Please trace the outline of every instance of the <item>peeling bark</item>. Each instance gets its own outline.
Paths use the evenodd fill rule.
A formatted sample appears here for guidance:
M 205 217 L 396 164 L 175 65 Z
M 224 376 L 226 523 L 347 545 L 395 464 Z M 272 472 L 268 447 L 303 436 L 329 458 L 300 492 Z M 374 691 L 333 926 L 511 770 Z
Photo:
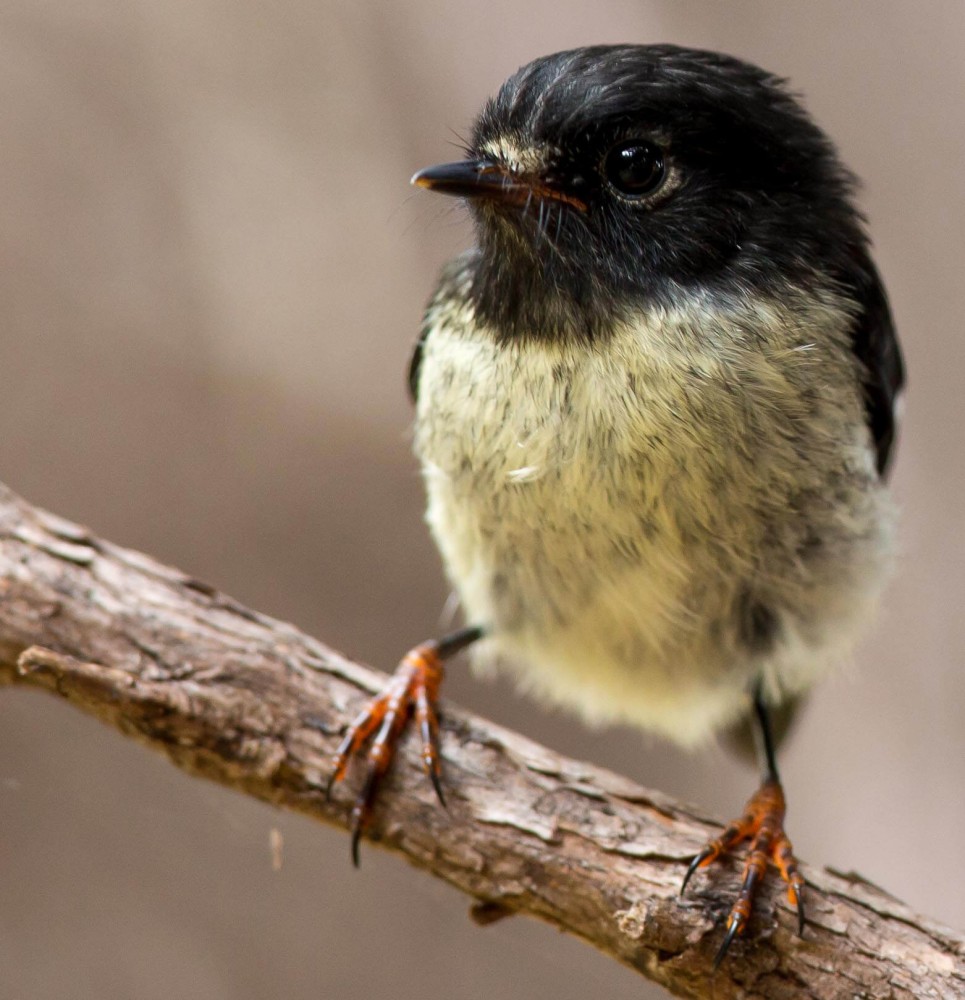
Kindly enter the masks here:
M 482 924 L 516 913 L 539 917 L 585 940 L 682 997 L 754 997 L 832 1000 L 965 997 L 965 941 L 856 875 L 801 867 L 808 882 L 806 936 L 797 938 L 794 917 L 775 879 L 763 887 L 748 941 L 737 941 L 718 973 L 710 973 L 724 915 L 736 891 L 739 865 L 734 861 L 697 876 L 685 899 L 677 896 L 685 863 L 718 828 L 709 817 L 597 767 L 560 757 L 524 738 L 446 704 L 442 735 L 447 811 L 439 806 L 419 764 L 417 740 L 407 739 L 375 810 L 370 837 L 473 897 L 472 917 Z M 145 556 L 94 537 L 86 529 L 32 507 L 0 485 L 0 680 L 46 688 L 171 758 L 186 770 L 344 828 L 354 783 L 325 797 L 331 757 L 345 725 L 383 682 L 385 676 L 347 660 L 289 625 L 249 610 L 213 588 Z

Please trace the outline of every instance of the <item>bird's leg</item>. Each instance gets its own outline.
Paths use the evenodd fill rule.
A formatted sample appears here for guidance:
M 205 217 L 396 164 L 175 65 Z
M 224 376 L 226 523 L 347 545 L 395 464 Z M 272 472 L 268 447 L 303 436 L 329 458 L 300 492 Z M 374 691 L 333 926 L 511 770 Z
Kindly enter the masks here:
M 784 830 L 786 807 L 784 792 L 777 772 L 775 749 L 768 710 L 759 688 L 754 693 L 754 709 L 764 764 L 764 776 L 760 787 L 747 803 L 743 817 L 729 824 L 720 836 L 709 842 L 691 861 L 681 887 L 682 894 L 691 877 L 698 869 L 709 865 L 745 840 L 750 841 L 749 853 L 744 868 L 740 892 L 728 915 L 725 936 L 715 958 L 714 969 L 718 967 L 726 955 L 734 938 L 744 933 L 752 911 L 757 888 L 767 871 L 769 862 L 774 863 L 788 887 L 788 898 L 798 915 L 798 932 L 803 933 L 805 918 L 803 898 L 804 880 L 798 870 L 791 843 Z
M 349 727 L 333 758 L 333 769 L 328 783 L 327 795 L 335 784 L 344 778 L 350 760 L 370 741 L 366 757 L 366 771 L 361 790 L 355 799 L 350 818 L 352 860 L 358 867 L 360 837 L 368 822 L 380 783 L 390 765 L 400 738 L 411 715 L 415 717 L 421 735 L 423 764 L 441 803 L 445 806 L 440 777 L 441 770 L 438 749 L 438 722 L 436 706 L 438 692 L 444 673 L 443 662 L 480 639 L 484 631 L 478 627 L 463 628 L 443 638 L 423 643 L 408 652 L 380 694 L 372 699 Z

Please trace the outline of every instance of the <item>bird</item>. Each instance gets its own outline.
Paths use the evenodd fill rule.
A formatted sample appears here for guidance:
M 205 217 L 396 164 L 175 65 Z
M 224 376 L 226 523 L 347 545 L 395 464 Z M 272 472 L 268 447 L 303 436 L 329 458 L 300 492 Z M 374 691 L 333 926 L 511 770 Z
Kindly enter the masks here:
M 427 494 L 426 518 L 465 617 L 465 627 L 415 647 L 347 730 L 333 759 L 330 789 L 359 755 L 367 770 L 350 816 L 353 859 L 397 744 L 411 719 L 421 735 L 423 765 L 444 805 L 436 704 L 446 660 L 468 648 L 475 664 L 500 664 L 527 692 L 597 723 L 626 723 L 690 748 L 726 732 L 751 732 L 758 746 L 762 780 L 740 816 L 691 860 L 682 883 L 746 841 L 749 846 L 740 890 L 727 916 L 715 969 L 748 926 L 758 886 L 776 868 L 805 931 L 804 884 L 785 826 L 786 798 L 777 767 L 778 715 L 790 712 L 813 684 L 847 656 L 871 617 L 892 568 L 896 517 L 887 485 L 905 371 L 887 296 L 871 255 L 866 223 L 856 203 L 857 181 L 784 78 L 730 55 L 664 44 L 578 47 L 536 59 L 516 71 L 478 113 L 461 160 L 423 169 L 411 179 L 418 188 L 463 199 L 473 222 L 474 244 L 444 267 L 408 371 L 416 411 L 414 440 Z

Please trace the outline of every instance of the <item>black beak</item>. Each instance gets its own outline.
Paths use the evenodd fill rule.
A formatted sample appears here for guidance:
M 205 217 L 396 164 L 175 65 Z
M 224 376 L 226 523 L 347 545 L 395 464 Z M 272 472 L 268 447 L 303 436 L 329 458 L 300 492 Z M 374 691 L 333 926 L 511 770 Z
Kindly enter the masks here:
M 418 172 L 410 179 L 413 185 L 453 196 L 468 197 L 488 197 L 503 200 L 521 185 L 514 184 L 511 175 L 489 159 L 472 160 L 431 166 Z
M 417 172 L 410 181 L 413 185 L 448 195 L 477 199 L 483 198 L 513 205 L 524 206 L 535 200 L 551 200 L 564 202 L 586 212 L 585 203 L 561 190 L 551 186 L 537 178 L 512 173 L 499 164 L 487 159 L 478 159 L 438 165 Z

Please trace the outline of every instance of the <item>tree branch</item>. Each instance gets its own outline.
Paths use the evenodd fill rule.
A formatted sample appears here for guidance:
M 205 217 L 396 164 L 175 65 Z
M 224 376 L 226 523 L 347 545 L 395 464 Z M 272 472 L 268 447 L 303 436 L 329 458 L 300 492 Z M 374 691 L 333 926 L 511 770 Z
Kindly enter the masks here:
M 475 898 L 473 914 L 481 924 L 514 912 L 538 916 L 636 969 L 678 996 L 729 998 L 965 998 L 965 939 L 927 919 L 859 877 L 806 868 L 808 925 L 802 941 L 776 879 L 765 886 L 748 942 L 737 942 L 716 976 L 709 971 L 721 933 L 719 923 L 737 889 L 737 862 L 698 876 L 685 899 L 677 896 L 684 864 L 718 828 L 708 819 L 666 797 L 587 764 L 569 760 L 448 704 L 441 736 L 448 810 L 441 809 L 421 771 L 415 740 L 407 740 L 375 811 L 371 833 L 380 843 Z M 93 537 L 87 530 L 37 509 L 0 486 L 0 681 L 44 687 L 168 756 L 184 769 L 343 828 L 351 790 L 337 791 L 330 803 L 324 793 L 332 753 L 346 724 L 385 677 L 348 661 L 290 626 L 249 610 L 212 588 L 140 554 Z

